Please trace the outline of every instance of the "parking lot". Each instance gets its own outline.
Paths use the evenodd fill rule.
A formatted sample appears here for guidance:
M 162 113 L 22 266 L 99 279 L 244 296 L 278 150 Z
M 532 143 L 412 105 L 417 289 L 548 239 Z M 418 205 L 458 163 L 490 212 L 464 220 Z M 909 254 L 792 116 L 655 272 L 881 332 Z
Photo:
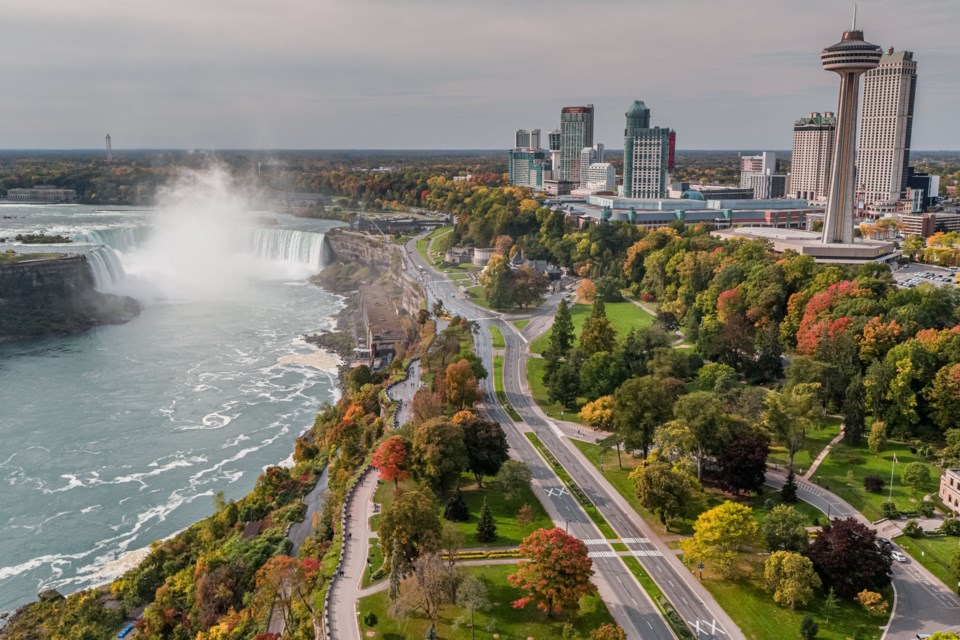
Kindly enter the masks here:
M 954 267 L 945 268 L 919 264 L 909 264 L 894 270 L 893 274 L 898 286 L 905 288 L 912 288 L 923 283 L 939 286 L 954 285 L 960 268 Z

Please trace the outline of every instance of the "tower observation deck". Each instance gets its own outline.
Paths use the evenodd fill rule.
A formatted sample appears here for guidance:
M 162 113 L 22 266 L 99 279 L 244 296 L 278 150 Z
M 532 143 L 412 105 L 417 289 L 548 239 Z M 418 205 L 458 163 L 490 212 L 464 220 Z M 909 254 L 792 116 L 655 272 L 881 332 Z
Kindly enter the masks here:
M 829 192 L 822 238 L 823 243 L 853 243 L 854 225 L 855 160 L 859 87 L 859 79 L 862 74 L 878 66 L 882 55 L 882 48 L 864 41 L 863 31 L 855 29 L 855 18 L 852 30 L 843 33 L 841 41 L 824 49 L 821 55 L 823 69 L 837 73 L 840 77 L 840 90 L 836 121 L 835 143 Z

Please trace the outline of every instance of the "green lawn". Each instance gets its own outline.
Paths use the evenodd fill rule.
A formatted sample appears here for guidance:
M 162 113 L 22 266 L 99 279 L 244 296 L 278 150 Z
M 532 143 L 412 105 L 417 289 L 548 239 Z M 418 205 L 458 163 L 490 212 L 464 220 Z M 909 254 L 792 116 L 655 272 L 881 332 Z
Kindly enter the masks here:
M 483 489 L 478 488 L 472 475 L 468 473 L 462 476 L 461 491 L 469 510 L 469 518 L 466 522 L 456 523 L 464 535 L 464 548 L 499 546 L 518 546 L 525 536 L 540 528 L 552 528 L 554 525 L 541 504 L 530 488 L 525 489 L 516 501 L 510 501 L 492 478 L 485 478 Z M 485 497 L 494 518 L 497 529 L 497 539 L 488 543 L 481 543 L 476 538 L 476 527 Z M 521 527 L 517 520 L 518 509 L 525 504 L 530 504 L 535 514 L 534 521 L 526 527 Z M 443 500 L 438 502 L 442 520 Z
M 623 337 L 632 329 L 648 326 L 654 321 L 652 316 L 630 302 L 607 303 L 605 307 L 607 316 L 617 333 L 618 337 Z M 571 315 L 575 328 L 576 335 L 579 337 L 584 322 L 590 313 L 591 305 L 578 303 L 571 306 Z M 552 331 L 548 331 L 532 342 L 530 346 L 530 352 L 542 354 L 549 347 L 549 336 Z
M 641 461 L 626 453 L 621 454 L 623 469 L 619 468 L 615 449 L 604 450 L 600 445 L 572 439 L 574 444 L 598 469 L 648 524 L 664 535 L 682 534 L 687 535 L 692 534 L 692 526 L 697 514 L 693 513 L 678 523 L 668 532 L 660 522 L 657 516 L 643 507 L 636 495 L 633 483 L 629 477 L 630 473 Z M 768 487 L 764 494 L 740 497 L 737 501 L 751 507 L 755 518 L 761 523 L 770 511 L 766 505 L 767 499 L 771 500 L 773 506 L 779 505 L 779 493 Z M 825 520 L 825 515 L 809 503 L 801 501 L 793 506 L 807 518 L 808 524 L 821 523 Z M 711 508 L 731 498 L 715 489 L 706 489 L 703 510 Z
M 809 605 L 794 610 L 779 606 L 772 601 L 772 596 L 764 591 L 759 580 L 753 578 L 736 581 L 726 581 L 710 577 L 708 571 L 704 571 L 704 585 L 750 640 L 767 640 L 773 638 L 798 638 L 801 621 L 805 615 L 811 615 L 819 625 L 818 640 L 843 640 L 854 637 L 870 640 L 879 639 L 884 631 L 880 627 L 886 624 L 887 616 L 870 616 L 857 602 L 841 600 L 838 609 L 828 619 L 823 610 L 824 595 L 819 593 Z M 762 575 L 762 564 L 757 561 L 753 576 L 758 577 Z M 888 588 L 885 597 L 892 604 L 892 591 Z
M 960 539 L 952 536 L 943 536 L 916 538 L 901 536 L 894 541 L 912 556 L 911 562 L 915 561 L 920 563 L 952 590 L 958 581 L 950 569 L 952 556 L 960 550 Z
M 485 640 L 495 636 L 504 640 L 528 638 L 543 640 L 561 637 L 563 626 L 568 623 L 572 625 L 578 637 L 587 637 L 592 630 L 613 620 L 599 596 L 595 595 L 582 598 L 578 612 L 569 612 L 554 618 L 549 618 L 532 604 L 523 609 L 515 609 L 510 605 L 523 594 L 508 584 L 507 575 L 516 571 L 515 565 L 494 565 L 462 567 L 463 574 L 476 576 L 485 583 L 488 589 L 488 597 L 493 606 L 486 612 L 477 611 L 475 615 L 476 637 Z M 419 615 L 396 619 L 388 615 L 388 594 L 384 591 L 360 600 L 358 606 L 361 632 L 376 631 L 376 637 L 385 640 L 401 640 L 411 638 L 423 638 L 429 626 L 429 621 Z M 441 608 L 436 636 L 445 640 L 467 640 L 472 637 L 469 611 L 453 605 L 448 605 Z M 372 611 L 377 615 L 378 624 L 372 629 L 363 624 L 363 616 Z
M 500 329 L 496 326 L 489 326 L 492 342 L 492 347 L 496 349 L 505 349 L 505 342 L 504 337 Z
M 566 409 L 559 403 L 550 401 L 548 391 L 543 382 L 543 373 L 545 362 L 542 358 L 527 358 L 527 369 L 526 373 L 529 390 L 532 397 L 544 413 L 553 418 L 584 424 L 576 411 L 570 411 Z
M 433 231 L 427 236 L 417 241 L 416 246 L 417 250 L 428 263 L 432 265 L 439 261 L 435 259 L 435 256 L 428 255 L 428 250 L 430 242 L 435 238 L 448 232 L 452 231 L 452 227 L 439 227 Z M 442 260 L 442 255 L 439 256 Z
M 485 296 L 484 286 L 480 285 L 469 287 L 466 291 L 470 301 L 479 306 L 490 310 L 490 306 Z
M 526 320 L 522 320 L 514 321 L 513 323 L 517 328 L 517 329 L 521 330 L 530 323 L 531 319 L 524 319 Z
M 794 465 L 795 472 L 800 475 L 808 469 L 817 456 L 830 441 L 840 433 L 841 418 L 828 418 L 824 428 L 813 430 L 805 434 L 804 446 L 795 454 Z M 783 466 L 788 466 L 789 458 L 786 447 L 775 444 L 771 446 L 769 458 L 770 462 L 779 464 Z
M 908 464 L 919 461 L 930 464 L 931 460 L 912 454 L 907 444 L 890 441 L 878 455 L 873 454 L 865 444 L 855 448 L 841 441 L 827 456 L 811 479 L 819 483 L 848 502 L 870 520 L 876 520 L 882 517 L 881 506 L 888 499 L 891 467 L 895 466 L 892 499 L 902 511 L 909 511 L 917 504 L 919 496 L 901 482 L 900 475 Z M 869 493 L 865 491 L 863 482 L 866 475 L 879 475 L 886 483 L 881 494 Z M 936 493 L 936 483 L 939 475 L 931 463 L 931 484 L 925 491 Z M 894 453 L 899 464 L 891 465 Z
M 375 537 L 369 538 L 368 555 L 367 554 L 368 561 L 362 577 L 362 588 L 366 588 L 375 582 L 372 578 L 372 574 L 382 567 L 384 560 L 379 544 L 379 540 Z M 375 581 L 378 582 L 384 578 L 383 575 Z

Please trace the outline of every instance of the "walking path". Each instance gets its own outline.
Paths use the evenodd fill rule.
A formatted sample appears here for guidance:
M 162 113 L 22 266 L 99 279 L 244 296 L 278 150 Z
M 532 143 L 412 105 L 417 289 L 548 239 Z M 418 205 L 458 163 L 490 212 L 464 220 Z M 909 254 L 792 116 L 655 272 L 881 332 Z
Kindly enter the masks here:
M 388 398 L 399 403 L 395 416 L 395 423 L 392 427 L 397 428 L 407 423 L 412 417 L 413 398 L 421 383 L 421 371 L 419 357 L 410 363 L 407 369 L 407 379 L 391 386 L 387 391 Z
M 361 592 L 361 581 L 365 569 L 369 542 L 369 538 L 377 536 L 369 528 L 369 519 L 373 514 L 373 497 L 378 485 L 376 470 L 370 469 L 365 473 L 353 493 L 347 508 L 348 517 L 346 529 L 343 533 L 343 554 L 342 575 L 334 579 L 331 588 L 330 610 L 331 632 L 332 639 L 343 640 L 351 640 L 362 637 L 357 618 L 356 604 Z
M 844 438 L 844 425 L 840 424 L 840 433 L 826 445 L 811 464 L 809 469 L 802 477 L 808 480 L 811 478 L 818 467 L 828 454 L 834 445 L 838 444 Z

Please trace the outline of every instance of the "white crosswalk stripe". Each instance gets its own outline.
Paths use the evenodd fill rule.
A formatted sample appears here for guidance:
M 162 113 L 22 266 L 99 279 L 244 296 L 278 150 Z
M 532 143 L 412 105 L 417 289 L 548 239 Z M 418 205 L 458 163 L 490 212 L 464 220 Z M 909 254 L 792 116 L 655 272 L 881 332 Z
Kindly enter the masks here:
M 612 558 L 617 557 L 617 553 L 613 551 L 595 551 L 588 553 L 588 557 L 593 558 Z
M 661 552 L 654 550 L 631 550 L 632 555 L 635 557 L 658 557 L 662 556 Z

